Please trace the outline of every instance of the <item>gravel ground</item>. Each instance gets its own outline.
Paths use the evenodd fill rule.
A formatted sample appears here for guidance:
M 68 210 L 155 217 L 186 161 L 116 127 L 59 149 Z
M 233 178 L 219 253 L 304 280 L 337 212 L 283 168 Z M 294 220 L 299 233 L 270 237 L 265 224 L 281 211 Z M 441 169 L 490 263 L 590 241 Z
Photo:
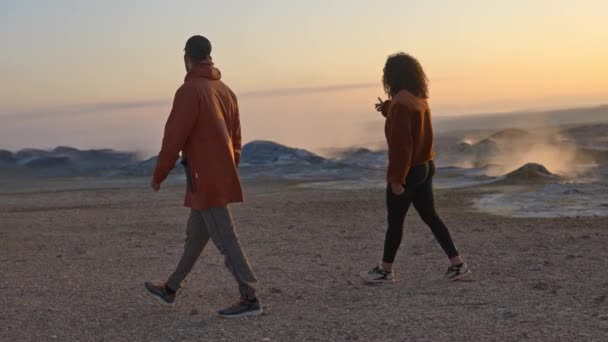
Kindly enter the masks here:
M 183 186 L 169 185 L 156 194 L 148 190 L 143 181 L 123 181 L 118 184 L 92 185 L 80 180 L 67 186 L 30 185 L 30 191 L 3 186 L 0 196 L 0 291 L 0 341 L 523 341 L 605 341 L 608 331 L 608 218 L 536 219 L 507 218 L 471 212 L 472 191 L 438 191 L 438 207 L 460 250 L 475 273 L 470 281 L 449 283 L 441 278 L 448 264 L 435 240 L 414 211 L 408 215 L 405 237 L 396 262 L 397 283 L 391 285 L 371 286 L 363 284 L 356 275 L 380 259 L 385 227 L 385 213 L 382 190 L 352 190 L 306 189 L 287 184 L 246 184 L 247 203 L 232 206 L 240 236 L 257 276 L 265 314 L 231 321 L 215 316 L 216 311 L 237 300 L 237 288 L 216 249 L 210 244 L 190 276 L 173 310 L 162 307 L 143 293 L 144 280 L 163 280 L 172 270 L 180 256 L 188 211 L 181 206 Z

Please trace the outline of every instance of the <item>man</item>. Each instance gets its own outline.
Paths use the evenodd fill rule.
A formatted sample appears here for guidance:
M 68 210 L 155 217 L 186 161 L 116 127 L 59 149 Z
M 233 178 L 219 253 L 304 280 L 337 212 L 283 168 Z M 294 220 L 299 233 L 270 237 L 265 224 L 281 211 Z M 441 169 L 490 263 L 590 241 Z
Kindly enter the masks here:
M 186 168 L 187 184 L 185 206 L 191 208 L 187 226 L 184 252 L 175 271 L 165 283 L 155 284 L 146 281 L 145 286 L 148 293 L 164 305 L 173 306 L 182 283 L 196 262 L 210 238 L 224 257 L 226 265 L 238 283 L 241 298 L 236 304 L 218 312 L 221 317 L 236 317 L 261 314 L 262 308 L 255 290 L 256 279 L 238 239 L 228 204 L 244 201 L 237 170 L 241 152 L 241 136 L 239 114 L 236 96 L 220 79 L 221 74 L 211 60 L 211 43 L 204 37 L 196 35 L 186 42 L 184 60 L 187 73 L 184 83 L 176 92 L 172 109 L 166 124 L 162 146 L 151 183 L 152 190 L 157 191 L 175 165 L 180 151 L 182 152 L 182 163 Z

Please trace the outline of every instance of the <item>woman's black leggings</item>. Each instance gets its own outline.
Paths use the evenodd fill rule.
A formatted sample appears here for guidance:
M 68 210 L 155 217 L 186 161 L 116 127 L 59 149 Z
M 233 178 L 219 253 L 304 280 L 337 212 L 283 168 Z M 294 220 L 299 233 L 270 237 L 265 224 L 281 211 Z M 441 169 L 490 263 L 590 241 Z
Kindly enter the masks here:
M 388 228 L 385 240 L 383 261 L 389 263 L 393 263 L 398 249 L 402 240 L 404 219 L 411 204 L 413 204 L 422 219 L 430 228 L 435 237 L 448 257 L 452 258 L 459 255 L 448 230 L 448 229 L 439 217 L 435 209 L 432 180 L 435 173 L 435 166 L 433 160 L 424 164 L 413 167 L 410 171 L 406 178 L 405 191 L 403 194 L 398 196 L 393 193 L 390 184 L 387 186 L 386 196 L 388 216 Z

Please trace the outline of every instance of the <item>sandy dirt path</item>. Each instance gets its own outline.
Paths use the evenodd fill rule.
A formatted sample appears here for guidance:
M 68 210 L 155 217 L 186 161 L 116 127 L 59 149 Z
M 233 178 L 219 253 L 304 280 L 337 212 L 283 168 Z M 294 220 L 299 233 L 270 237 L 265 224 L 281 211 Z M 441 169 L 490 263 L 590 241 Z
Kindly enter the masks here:
M 464 191 L 438 191 L 438 208 L 475 275 L 469 282 L 448 283 L 442 279 L 447 263 L 432 235 L 413 210 L 407 218 L 405 238 L 396 260 L 397 281 L 394 285 L 372 286 L 363 284 L 356 275 L 380 259 L 385 227 L 385 213 L 382 190 L 316 190 L 283 185 L 246 184 L 247 203 L 232 206 L 241 239 L 260 282 L 260 293 L 266 312 L 262 316 L 229 321 L 215 316 L 217 310 L 237 300 L 236 286 L 215 247 L 210 244 L 190 276 L 174 310 L 165 308 L 143 294 L 143 280 L 165 279 L 180 257 L 188 211 L 181 206 L 183 186 L 171 185 L 154 195 L 142 182 L 122 182 L 116 186 L 89 186 L 83 181 L 62 191 L 56 186 L 32 192 L 5 188 L 0 197 L 0 307 L 0 341 L 535 341 L 604 341 L 608 333 L 608 218 L 536 219 L 506 218 L 471 212 L 471 194 Z

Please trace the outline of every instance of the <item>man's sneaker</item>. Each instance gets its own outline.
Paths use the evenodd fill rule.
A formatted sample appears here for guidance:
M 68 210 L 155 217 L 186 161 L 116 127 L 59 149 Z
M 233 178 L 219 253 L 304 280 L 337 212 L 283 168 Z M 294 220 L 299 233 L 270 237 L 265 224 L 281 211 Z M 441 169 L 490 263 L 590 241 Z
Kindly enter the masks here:
M 463 263 L 459 265 L 453 265 L 449 266 L 447 271 L 445 275 L 448 280 L 452 280 L 453 281 L 462 279 L 472 274 L 466 263 Z
M 368 271 L 364 271 L 360 273 L 360 277 L 367 282 L 372 283 L 391 283 L 395 281 L 394 277 L 393 272 L 388 272 L 383 270 L 380 264 L 375 266 L 375 267 Z
M 152 297 L 157 300 L 163 305 L 169 307 L 173 307 L 175 302 L 176 292 L 169 293 L 167 289 L 167 285 L 164 283 L 157 283 L 145 282 L 144 285 L 147 293 Z
M 238 301 L 238 302 L 231 306 L 218 312 L 219 316 L 226 318 L 236 318 L 246 316 L 251 316 L 260 315 L 262 312 L 262 307 L 260 301 L 257 299 L 253 301 L 242 299 Z

